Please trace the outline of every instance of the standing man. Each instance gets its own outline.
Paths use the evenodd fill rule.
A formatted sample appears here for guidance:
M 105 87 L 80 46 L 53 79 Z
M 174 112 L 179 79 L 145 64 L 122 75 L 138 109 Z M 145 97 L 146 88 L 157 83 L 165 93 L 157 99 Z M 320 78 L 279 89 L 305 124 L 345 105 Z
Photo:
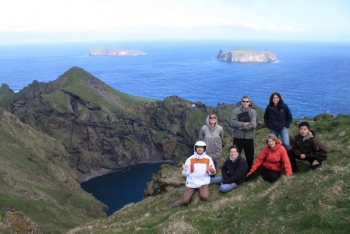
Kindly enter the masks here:
M 242 150 L 244 150 L 245 155 L 248 166 L 248 172 L 251 168 L 254 160 L 254 139 L 253 141 L 256 125 L 257 127 L 257 118 L 256 111 L 251 108 L 250 98 L 247 96 L 243 96 L 241 100 L 241 105 L 233 111 L 231 119 L 230 124 L 233 128 L 233 144 L 237 146 L 242 154 Z
M 201 140 L 205 142 L 207 146 L 207 148 L 206 152 L 212 159 L 214 163 L 215 167 L 217 167 L 217 162 L 221 159 L 222 155 L 222 141 L 224 136 L 224 132 L 222 126 L 218 125 L 217 122 L 217 116 L 215 113 L 211 113 L 207 116 L 206 121 L 206 125 L 203 125 L 200 131 L 199 136 L 199 140 Z

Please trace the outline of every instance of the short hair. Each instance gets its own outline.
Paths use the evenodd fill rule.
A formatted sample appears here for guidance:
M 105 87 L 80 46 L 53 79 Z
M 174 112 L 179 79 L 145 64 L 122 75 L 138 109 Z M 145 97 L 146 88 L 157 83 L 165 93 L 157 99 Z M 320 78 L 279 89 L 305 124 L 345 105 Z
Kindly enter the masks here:
M 304 121 L 302 122 L 300 122 L 298 126 L 299 128 L 299 130 L 302 126 L 306 126 L 309 130 L 310 128 L 310 124 L 308 122 Z
M 275 141 L 276 145 L 278 142 L 278 138 L 273 134 L 268 134 L 266 138 L 266 144 L 268 144 L 268 140 L 271 139 L 274 141 Z
M 271 106 L 275 105 L 273 103 L 273 98 L 275 95 L 279 97 L 280 101 L 279 99 L 279 102 L 276 104 L 279 105 L 283 102 L 281 95 L 279 94 L 281 93 L 275 92 L 271 94 L 269 101 L 269 105 Z
M 239 149 L 236 145 L 232 145 L 231 147 L 230 145 L 229 151 L 229 153 L 231 149 L 235 148 L 239 154 L 240 150 Z
M 241 101 L 243 101 L 243 99 L 249 99 L 250 102 L 250 100 L 249 96 L 245 95 L 241 98 Z

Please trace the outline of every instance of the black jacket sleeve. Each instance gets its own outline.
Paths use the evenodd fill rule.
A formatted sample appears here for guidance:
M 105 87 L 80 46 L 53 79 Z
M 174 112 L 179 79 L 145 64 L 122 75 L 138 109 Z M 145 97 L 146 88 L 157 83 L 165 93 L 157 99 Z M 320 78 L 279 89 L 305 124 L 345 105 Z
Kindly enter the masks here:
M 223 184 L 230 184 L 234 182 L 236 183 L 242 180 L 243 177 L 244 179 L 247 174 L 248 168 L 247 162 L 242 158 L 237 162 L 237 166 L 232 175 L 230 174 L 231 175 L 227 178 L 225 179 L 223 176 Z

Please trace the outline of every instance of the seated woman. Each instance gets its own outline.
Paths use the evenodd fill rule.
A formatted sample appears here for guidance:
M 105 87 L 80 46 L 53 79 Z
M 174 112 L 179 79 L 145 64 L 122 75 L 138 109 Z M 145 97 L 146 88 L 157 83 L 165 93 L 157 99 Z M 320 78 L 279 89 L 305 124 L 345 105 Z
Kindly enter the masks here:
M 229 152 L 230 154 L 222 167 L 222 176 L 218 176 L 211 179 L 210 183 L 213 184 L 221 184 L 219 188 L 219 191 L 223 193 L 230 191 L 234 189 L 242 182 L 244 182 L 246 174 L 248 169 L 248 165 L 246 161 L 243 157 L 239 155 L 239 150 L 237 146 L 234 145 L 229 148 Z
M 255 178 L 261 174 L 262 178 L 272 183 L 278 179 L 281 174 L 282 168 L 283 166 L 287 176 L 292 176 L 293 174 L 291 166 L 286 149 L 283 147 L 282 142 L 278 140 L 274 134 L 269 134 L 266 139 L 267 146 L 264 147 L 255 160 L 252 167 L 250 171 L 247 175 L 247 180 Z

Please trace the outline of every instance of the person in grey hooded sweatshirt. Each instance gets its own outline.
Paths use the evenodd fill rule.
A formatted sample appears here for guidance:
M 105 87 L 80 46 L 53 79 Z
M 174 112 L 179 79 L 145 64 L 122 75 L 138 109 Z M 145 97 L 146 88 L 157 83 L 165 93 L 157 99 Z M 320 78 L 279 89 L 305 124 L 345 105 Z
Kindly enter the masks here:
M 222 155 L 222 143 L 224 135 L 224 132 L 222 126 L 218 125 L 217 122 L 217 116 L 215 113 L 211 113 L 207 116 L 206 121 L 206 125 L 203 125 L 200 131 L 199 136 L 199 140 L 203 141 L 205 142 L 207 146 L 206 153 L 211 156 L 215 166 L 216 167 L 219 160 L 221 159 Z
M 254 137 L 255 129 L 257 126 L 257 115 L 255 110 L 251 108 L 250 98 L 247 96 L 243 96 L 241 100 L 241 104 L 238 108 L 234 109 L 231 117 L 230 124 L 233 128 L 233 138 L 234 136 L 233 143 L 234 145 L 238 146 L 240 152 L 244 151 L 247 163 L 248 163 L 248 172 L 251 168 L 254 160 Z

